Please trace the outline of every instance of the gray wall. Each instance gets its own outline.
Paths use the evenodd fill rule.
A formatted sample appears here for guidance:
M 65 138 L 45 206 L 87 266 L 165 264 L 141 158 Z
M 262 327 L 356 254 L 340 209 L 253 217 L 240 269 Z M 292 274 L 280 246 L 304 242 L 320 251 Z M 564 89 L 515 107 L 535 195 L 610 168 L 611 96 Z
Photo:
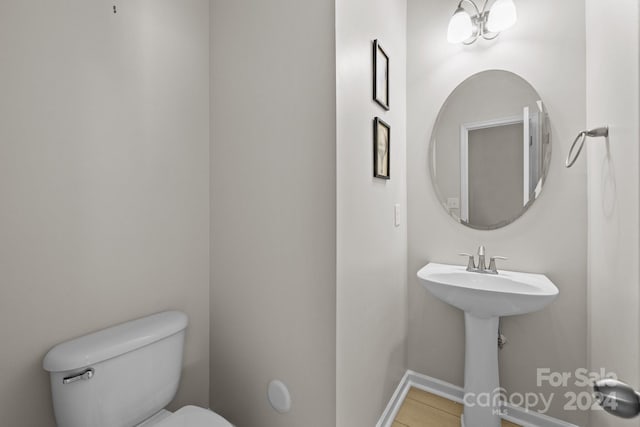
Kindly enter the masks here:
M 190 315 L 183 380 L 174 407 L 188 403 L 208 405 L 209 302 L 208 191 L 209 110 L 208 97 L 208 1 L 143 0 L 119 3 L 119 13 L 112 14 L 112 3 L 71 0 L 64 2 L 5 0 L 0 3 L 0 56 L 2 64 L 0 87 L 0 211 L 0 379 L 0 424 L 8 426 L 54 426 L 48 377 L 41 367 L 42 357 L 54 344 L 110 325 L 166 309 L 180 309 Z
M 537 111 L 536 103 L 539 99 L 534 90 L 520 78 L 510 73 L 492 71 L 488 73 L 483 73 L 464 82 L 446 99 L 446 109 L 438 118 L 438 131 L 433 135 L 427 137 L 437 142 L 435 155 L 437 174 L 437 184 L 444 201 L 448 198 L 461 198 L 460 167 L 460 125 L 465 124 L 505 118 L 523 115 L 523 107 L 528 105 L 532 111 Z M 459 219 L 460 213 L 459 209 L 453 209 L 453 214 Z M 505 219 L 510 216 L 504 215 L 499 219 Z M 482 108 L 483 104 L 490 108 Z
M 490 226 L 501 220 L 518 217 L 523 208 L 523 194 L 524 168 L 523 125 L 519 124 L 494 127 L 474 130 L 469 132 L 468 156 L 469 160 L 469 194 L 469 222 L 475 225 Z
M 489 254 L 507 255 L 511 259 L 499 266 L 506 269 L 545 273 L 557 284 L 561 294 L 553 304 L 541 312 L 504 319 L 504 331 L 510 342 L 501 353 L 501 382 L 511 392 L 556 392 L 551 415 L 582 425 L 586 423 L 587 413 L 563 411 L 565 389 L 541 389 L 536 386 L 536 368 L 543 367 L 563 372 L 586 366 L 587 331 L 586 324 L 586 181 L 584 160 L 568 171 L 563 167 L 564 157 L 576 132 L 585 127 L 585 46 L 584 1 L 522 0 L 517 2 L 519 18 L 518 24 L 493 42 L 481 41 L 471 46 L 451 45 L 446 42 L 446 28 L 456 3 L 408 0 L 408 117 L 407 140 L 409 216 L 409 335 L 408 368 L 460 385 L 463 381 L 464 351 L 463 313 L 427 294 L 415 277 L 417 270 L 429 261 L 462 264 L 457 252 L 474 250 L 481 243 L 486 244 Z M 467 77 L 483 69 L 505 69 L 519 74 L 535 87 L 549 110 L 553 151 L 547 184 L 541 196 L 527 213 L 513 224 L 499 230 L 487 232 L 470 230 L 454 222 L 439 204 L 431 185 L 427 163 L 427 150 L 432 127 L 440 107 L 452 90 Z
M 371 427 L 375 424 L 406 369 L 407 301 L 406 148 L 406 0 L 352 0 L 337 2 L 336 19 L 337 95 L 337 377 L 337 427 Z M 372 100 L 372 41 L 377 38 L 390 59 L 390 111 L 385 111 Z M 391 180 L 373 178 L 373 120 L 377 115 L 391 126 Z M 400 226 L 394 226 L 394 204 L 400 204 Z
M 610 125 L 609 144 L 602 139 L 590 141 L 587 146 L 588 171 L 589 261 L 589 352 L 591 369 L 598 373 L 603 368 L 636 388 L 640 387 L 640 294 L 638 284 L 640 280 L 639 258 L 640 186 L 638 141 L 640 137 L 638 118 L 640 114 L 639 53 L 639 10 L 638 1 L 628 0 L 616 2 L 616 7 L 590 0 L 586 2 L 587 20 L 587 122 L 590 127 Z M 600 411 L 592 413 L 590 426 L 596 427 L 639 426 L 638 419 L 622 420 Z
M 237 426 L 284 427 L 326 427 L 335 425 L 336 337 L 336 173 L 335 24 L 334 1 L 301 2 L 293 0 L 239 0 L 235 1 L 213 0 L 211 13 L 212 29 L 211 118 L 212 122 L 211 181 L 211 406 Z M 266 395 L 267 383 L 275 378 L 285 381 L 292 393 L 293 405 L 290 414 L 280 415 L 269 407 Z

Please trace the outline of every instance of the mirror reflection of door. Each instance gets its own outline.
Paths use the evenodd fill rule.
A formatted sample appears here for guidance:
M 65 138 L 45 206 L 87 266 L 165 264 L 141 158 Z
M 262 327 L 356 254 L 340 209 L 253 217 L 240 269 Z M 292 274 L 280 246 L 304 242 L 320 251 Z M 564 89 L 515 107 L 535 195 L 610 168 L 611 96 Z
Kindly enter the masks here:
M 518 123 L 470 130 L 468 134 L 468 169 L 469 173 L 468 206 L 469 222 L 479 226 L 494 226 L 497 218 L 509 218 L 517 216 L 522 209 L 523 203 L 524 170 L 524 146 L 522 142 L 523 130 L 523 122 Z
M 487 70 L 474 75 L 461 82 L 448 97 L 441 109 L 431 134 L 428 164 L 435 192 L 443 208 L 454 220 L 471 228 L 486 230 L 499 228 L 511 223 L 526 211 L 541 194 L 548 169 L 551 155 L 551 144 L 549 118 L 539 94 L 527 81 L 513 73 L 500 70 Z M 483 146 L 482 150 L 474 152 L 475 144 Z
M 543 136 L 545 132 L 543 128 L 544 121 L 543 119 L 541 101 L 538 101 L 538 109 L 534 110 L 528 107 L 523 107 L 523 122 L 524 126 L 523 131 L 524 152 L 523 165 L 524 169 L 523 202 L 523 206 L 527 206 L 532 201 L 536 199 L 539 195 L 541 190 L 543 174 L 544 155 L 545 155 Z

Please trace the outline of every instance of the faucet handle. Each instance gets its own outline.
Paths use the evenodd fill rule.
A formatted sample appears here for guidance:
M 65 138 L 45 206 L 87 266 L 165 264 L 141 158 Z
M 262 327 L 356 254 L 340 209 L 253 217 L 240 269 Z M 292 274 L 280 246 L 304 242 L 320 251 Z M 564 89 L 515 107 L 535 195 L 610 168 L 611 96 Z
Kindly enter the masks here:
M 467 271 L 472 271 L 476 269 L 474 255 L 467 253 L 460 253 L 457 255 L 461 256 L 465 256 L 468 257 Z
M 497 268 L 496 265 L 496 260 L 508 260 L 508 258 L 503 256 L 492 256 L 490 258 L 490 262 L 489 267 L 488 269 L 490 273 L 494 274 L 498 274 Z

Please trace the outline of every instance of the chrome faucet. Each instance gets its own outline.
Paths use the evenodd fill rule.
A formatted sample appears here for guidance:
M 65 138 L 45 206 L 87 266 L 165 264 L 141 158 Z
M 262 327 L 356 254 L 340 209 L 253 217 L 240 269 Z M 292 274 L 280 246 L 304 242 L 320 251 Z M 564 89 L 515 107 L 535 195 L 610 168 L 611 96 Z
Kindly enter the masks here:
M 480 245 L 477 252 L 478 254 L 478 264 L 477 269 L 479 272 L 483 272 L 486 270 L 485 253 L 485 247 L 482 245 Z
M 478 249 L 478 263 L 476 267 L 474 255 L 466 253 L 460 253 L 459 256 L 468 256 L 468 262 L 467 266 L 466 271 L 487 274 L 498 274 L 498 272 L 496 264 L 496 260 L 507 260 L 508 258 L 501 256 L 494 256 L 490 257 L 489 267 L 487 269 L 485 258 L 485 247 L 481 244 Z

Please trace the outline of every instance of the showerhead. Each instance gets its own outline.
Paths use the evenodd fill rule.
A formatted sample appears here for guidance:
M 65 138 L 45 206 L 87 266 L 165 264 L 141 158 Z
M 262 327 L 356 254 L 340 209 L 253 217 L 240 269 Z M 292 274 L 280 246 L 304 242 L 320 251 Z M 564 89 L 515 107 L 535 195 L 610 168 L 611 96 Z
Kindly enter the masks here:
M 632 418 L 640 414 L 640 395 L 630 386 L 620 381 L 613 379 L 602 379 L 595 382 L 594 387 L 595 397 L 604 410 L 613 415 L 623 418 Z

